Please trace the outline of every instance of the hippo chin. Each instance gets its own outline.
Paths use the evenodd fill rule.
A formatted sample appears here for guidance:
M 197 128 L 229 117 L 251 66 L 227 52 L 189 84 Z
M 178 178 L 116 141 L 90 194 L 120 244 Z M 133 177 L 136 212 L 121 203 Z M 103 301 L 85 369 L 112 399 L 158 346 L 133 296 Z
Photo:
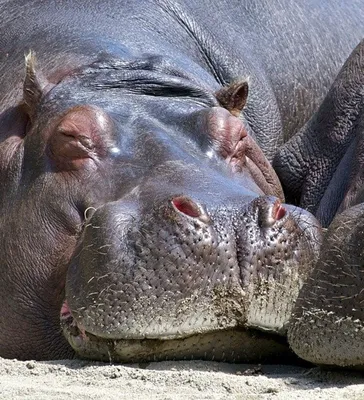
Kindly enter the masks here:
M 304 336 L 310 300 L 323 289 L 312 277 L 322 278 L 326 255 L 336 260 L 333 254 L 321 250 L 321 229 L 318 219 L 329 226 L 341 204 L 361 203 L 362 168 L 353 167 L 351 181 L 336 179 L 353 161 L 363 166 L 362 124 L 352 122 L 362 114 L 362 65 L 364 44 L 349 60 L 336 87 L 328 92 L 339 69 L 363 35 L 364 2 L 360 0 L 344 8 L 328 0 L 301 2 L 178 0 L 103 1 L 102 6 L 91 0 L 37 1 L 2 1 L 0 35 L 0 263 L 0 357 L 27 359 L 53 359 L 77 356 L 95 359 L 134 362 L 151 360 L 196 358 L 244 362 L 289 359 L 292 355 L 285 336 L 299 355 L 313 362 L 352 366 L 354 342 L 348 342 L 345 362 L 340 361 L 338 346 L 329 361 L 323 352 L 314 359 L 317 327 Z M 332 306 L 339 308 L 330 288 L 324 313 L 315 299 L 318 320 Z M 351 144 L 342 131 L 358 132 Z M 359 83 L 353 92 L 339 82 Z M 328 235 L 336 236 L 335 223 Z M 344 314 L 351 315 L 351 301 Z M 362 244 L 359 222 L 357 236 Z

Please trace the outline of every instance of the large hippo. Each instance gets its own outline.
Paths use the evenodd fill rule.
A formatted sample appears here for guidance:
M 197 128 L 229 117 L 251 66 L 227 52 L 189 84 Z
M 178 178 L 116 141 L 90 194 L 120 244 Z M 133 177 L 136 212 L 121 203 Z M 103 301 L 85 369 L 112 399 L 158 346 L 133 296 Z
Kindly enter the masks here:
M 364 231 L 364 39 L 352 53 L 338 75 L 320 107 L 294 137 L 277 152 L 274 163 L 288 198 L 315 214 L 323 226 L 328 226 L 318 261 L 306 279 L 295 305 L 289 325 L 288 336 L 291 347 L 298 355 L 314 363 L 345 366 L 364 366 Z
M 0 329 L 0 357 L 47 359 L 78 356 L 103 360 L 136 361 L 171 358 L 197 358 L 236 361 L 279 359 L 288 352 L 284 340 L 299 290 L 312 274 L 321 243 L 321 227 L 313 215 L 296 206 L 284 204 L 284 195 L 278 178 L 270 163 L 283 143 L 305 124 L 323 99 L 345 60 L 364 35 L 364 1 L 354 1 L 343 8 L 341 1 L 204 1 L 140 0 L 135 2 L 70 0 L 54 1 L 1 1 L 0 70 L 0 200 L 1 204 Z M 283 168 L 284 157 L 295 153 L 285 147 L 286 152 L 274 160 L 281 177 L 291 173 Z M 293 327 L 289 336 L 296 338 Z

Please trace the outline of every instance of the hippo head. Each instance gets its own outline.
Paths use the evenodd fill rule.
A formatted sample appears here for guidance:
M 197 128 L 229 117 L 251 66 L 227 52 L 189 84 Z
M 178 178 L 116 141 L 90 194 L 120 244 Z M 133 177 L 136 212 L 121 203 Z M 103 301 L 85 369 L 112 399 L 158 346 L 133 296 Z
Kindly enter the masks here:
M 13 340 L 17 328 L 32 330 L 33 338 L 10 345 L 19 358 L 51 358 L 69 355 L 66 340 L 80 356 L 103 360 L 144 361 L 153 359 L 194 357 L 245 361 L 281 351 L 265 333 L 284 335 L 287 322 L 299 290 L 316 255 L 320 240 L 320 232 L 316 220 L 304 210 L 282 204 L 283 194 L 275 173 L 254 139 L 254 132 L 239 113 L 246 103 L 247 83 L 237 83 L 215 93 L 215 88 L 188 75 L 164 58 L 150 56 L 124 61 L 106 57 L 86 67 L 78 68 L 54 82 L 45 79 L 36 68 L 33 57 L 28 58 L 23 103 L 2 118 L 10 127 L 1 149 L 3 159 L 0 172 L 3 181 L 10 182 L 1 192 L 2 207 L 7 211 L 2 218 L 4 268 L 14 272 L 6 283 L 20 299 L 13 309 L 13 325 L 2 335 Z M 6 236 L 10 231 L 17 234 L 17 243 Z M 12 113 L 18 113 L 16 124 Z M 60 332 L 59 315 L 64 336 Z

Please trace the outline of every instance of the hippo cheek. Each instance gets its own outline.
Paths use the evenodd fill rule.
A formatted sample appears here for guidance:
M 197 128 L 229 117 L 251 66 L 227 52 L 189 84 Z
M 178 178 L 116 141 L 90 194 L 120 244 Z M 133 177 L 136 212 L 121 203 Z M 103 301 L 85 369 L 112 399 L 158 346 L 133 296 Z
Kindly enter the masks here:
M 274 339 L 265 337 L 260 339 L 261 349 L 255 352 L 247 351 L 247 347 L 255 348 L 257 342 L 244 327 L 250 327 L 277 333 L 282 333 L 313 252 L 304 248 L 316 230 L 311 228 L 313 220 L 298 213 L 296 209 L 287 209 L 271 198 L 259 198 L 244 207 L 234 205 L 208 209 L 186 197 L 177 196 L 154 206 L 142 219 L 137 203 L 114 202 L 99 208 L 86 224 L 80 243 L 69 269 L 66 286 L 66 301 L 61 312 L 61 321 L 65 336 L 79 355 L 91 358 L 124 361 L 142 361 L 165 358 L 199 357 L 241 361 L 262 357 L 274 349 L 276 356 L 282 349 Z

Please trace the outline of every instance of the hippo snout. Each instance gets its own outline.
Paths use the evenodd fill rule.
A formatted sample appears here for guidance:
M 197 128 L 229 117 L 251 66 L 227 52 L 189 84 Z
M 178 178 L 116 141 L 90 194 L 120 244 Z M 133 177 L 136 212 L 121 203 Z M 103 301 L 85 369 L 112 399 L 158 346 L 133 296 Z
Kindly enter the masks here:
M 243 204 L 238 201 L 231 201 L 218 205 L 209 205 L 191 196 L 176 194 L 149 202 L 141 201 L 139 196 L 110 203 L 98 208 L 86 222 L 81 239 L 69 268 L 66 286 L 67 312 L 62 324 L 66 337 L 78 353 L 87 356 L 100 347 L 101 342 L 110 343 L 152 340 L 180 340 L 194 335 L 248 327 L 282 333 L 303 280 L 312 254 L 312 243 L 318 243 L 319 238 L 311 239 L 317 233 L 316 222 L 308 213 L 287 205 L 272 197 L 253 198 Z

